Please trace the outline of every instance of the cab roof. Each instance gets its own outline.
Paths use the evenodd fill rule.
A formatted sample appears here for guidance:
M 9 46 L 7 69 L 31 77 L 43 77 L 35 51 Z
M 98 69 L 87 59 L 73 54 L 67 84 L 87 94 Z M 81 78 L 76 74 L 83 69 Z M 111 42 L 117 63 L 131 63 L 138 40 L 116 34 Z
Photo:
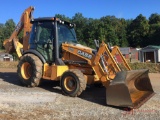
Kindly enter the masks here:
M 31 21 L 54 21 L 55 17 L 38 17 L 40 18 L 36 18 Z M 58 21 L 61 19 L 57 18 L 55 19 Z
M 56 17 L 40 17 L 38 18 L 33 19 L 32 18 L 31 23 L 37 22 L 48 21 L 54 21 L 56 18 L 56 22 L 57 21 L 61 23 L 69 25 L 73 27 L 75 27 L 75 24 L 71 23 L 67 21 L 62 20 Z

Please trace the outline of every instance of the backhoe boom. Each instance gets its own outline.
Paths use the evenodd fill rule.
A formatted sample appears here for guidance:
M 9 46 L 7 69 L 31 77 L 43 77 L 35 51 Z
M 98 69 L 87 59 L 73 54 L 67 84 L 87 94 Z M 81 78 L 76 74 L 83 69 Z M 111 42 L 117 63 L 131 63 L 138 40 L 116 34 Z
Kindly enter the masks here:
M 17 25 L 15 29 L 9 39 L 4 40 L 3 45 L 5 48 L 6 52 L 11 53 L 15 51 L 15 49 L 18 56 L 19 57 L 23 56 L 22 55 L 22 48 L 24 52 L 26 50 L 27 50 L 29 45 L 29 41 L 30 33 L 32 25 L 30 22 L 32 18 L 32 12 L 34 11 L 34 7 L 30 6 L 32 7 L 27 8 L 23 13 L 20 19 L 20 20 Z M 19 34 L 23 29 L 23 42 L 20 42 L 18 38 L 17 38 Z

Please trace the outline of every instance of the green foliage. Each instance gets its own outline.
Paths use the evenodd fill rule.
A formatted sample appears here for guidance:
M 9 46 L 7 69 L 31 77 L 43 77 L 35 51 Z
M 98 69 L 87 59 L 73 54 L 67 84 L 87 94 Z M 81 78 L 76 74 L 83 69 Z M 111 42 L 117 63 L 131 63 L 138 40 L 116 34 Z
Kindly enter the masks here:
M 146 69 L 148 69 L 150 73 L 160 73 L 160 64 L 150 63 L 143 63 L 139 62 L 131 63 L 130 62 L 128 63 L 132 70 Z M 127 70 L 125 66 L 123 64 L 119 64 L 119 67 L 124 71 L 126 71 Z
M 3 42 L 5 39 L 9 39 L 15 28 L 15 24 L 13 20 L 14 19 L 9 19 L 9 21 L 8 19 L 4 25 L 2 24 L 0 24 L 0 49 L 3 49 Z M 18 60 L 18 57 L 16 53 L 11 54 L 13 55 L 14 60 Z
M 159 35 L 160 31 L 160 15 L 158 14 L 151 14 L 151 16 L 149 18 L 150 29 L 149 30 L 150 34 L 148 36 L 149 42 L 148 43 L 152 45 L 160 45 L 160 33 Z
M 146 46 L 147 40 L 147 36 L 149 32 L 149 27 L 148 20 L 141 14 L 135 18 L 131 23 L 128 30 L 128 36 L 129 44 L 133 46 L 134 47 L 140 47 L 138 46 L 142 47 Z
M 9 19 L 9 21 L 8 19 L 4 25 L 2 24 L 0 24 L 0 49 L 3 49 L 3 42 L 4 40 L 9 38 L 14 30 L 15 28 L 15 24 L 13 20 L 14 19 Z
M 70 22 L 72 20 L 70 18 L 65 16 L 66 15 L 57 14 L 54 16 L 62 20 L 64 20 Z
M 13 53 L 12 54 L 14 62 L 15 61 L 19 60 L 18 56 L 16 52 L 15 52 Z
M 71 21 L 76 24 L 76 32 L 78 40 L 85 40 L 83 41 L 87 42 L 84 35 L 84 30 L 85 32 L 87 22 L 87 18 L 83 17 L 84 16 L 80 13 L 76 13 L 75 16 L 73 16 Z
M 5 38 L 9 38 L 14 30 L 15 28 L 15 24 L 13 20 L 14 19 L 8 19 L 10 20 L 6 21 L 5 26 L 3 29 L 3 33 Z
M 131 69 L 135 70 L 142 69 L 148 69 L 150 73 L 160 73 L 160 64 L 150 63 L 129 63 L 129 64 L 131 68 Z
M 151 15 L 148 20 L 145 16 L 141 15 L 143 14 L 138 15 L 135 19 L 130 19 L 126 20 L 122 18 L 117 18 L 114 16 L 104 16 L 98 19 L 88 18 L 84 17 L 82 13 L 77 13 L 71 18 L 70 18 L 64 15 L 58 14 L 54 15 L 57 17 L 63 20 L 64 20 L 75 23 L 76 25 L 75 29 L 79 43 L 86 45 L 90 47 L 95 48 L 94 41 L 94 39 L 101 41 L 105 41 L 106 43 L 110 43 L 113 45 L 117 45 L 121 47 L 144 47 L 148 45 L 160 45 L 160 15 L 156 13 L 151 14 Z M 4 25 L 0 23 L 0 49 L 3 49 L 2 44 L 4 40 L 10 37 L 15 27 L 15 22 L 11 19 L 9 19 Z M 23 31 L 19 36 L 20 39 L 23 35 Z
M 3 28 L 4 27 L 0 26 L 0 49 L 2 49 L 2 45 L 4 44 L 2 44 L 3 36 L 2 30 Z

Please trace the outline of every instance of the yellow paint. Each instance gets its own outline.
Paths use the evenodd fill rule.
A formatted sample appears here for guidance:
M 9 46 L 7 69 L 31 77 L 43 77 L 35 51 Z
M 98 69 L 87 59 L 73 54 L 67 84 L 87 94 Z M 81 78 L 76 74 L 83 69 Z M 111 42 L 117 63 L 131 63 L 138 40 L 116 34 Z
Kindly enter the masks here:
M 62 66 L 58 65 L 60 66 L 54 65 L 48 65 L 46 62 L 44 65 L 43 74 L 43 78 L 49 80 L 59 80 L 62 75 L 65 71 L 69 70 L 68 66 L 64 65 L 63 66 L 61 65 Z
M 31 65 L 27 62 L 26 62 L 22 64 L 21 70 L 21 74 L 24 79 L 27 80 L 31 77 L 30 68 L 31 70 Z
M 23 49 L 23 46 L 20 42 L 16 41 L 15 43 L 17 47 L 16 48 L 16 52 L 19 58 L 22 56 L 21 49 L 22 47 Z
M 64 65 L 62 66 L 58 65 L 60 66 L 54 65 L 49 65 L 46 63 L 44 64 L 43 77 L 44 79 L 53 80 L 60 80 L 60 78 L 65 71 L 69 70 L 68 66 Z
M 60 80 L 60 78 L 65 71 L 69 70 L 68 66 L 64 65 L 63 66 L 61 65 L 62 66 L 52 65 L 52 69 L 51 80 Z
M 47 79 L 50 80 L 51 79 L 51 75 L 52 71 L 51 68 L 53 67 L 46 63 L 44 64 L 43 75 L 43 79 Z

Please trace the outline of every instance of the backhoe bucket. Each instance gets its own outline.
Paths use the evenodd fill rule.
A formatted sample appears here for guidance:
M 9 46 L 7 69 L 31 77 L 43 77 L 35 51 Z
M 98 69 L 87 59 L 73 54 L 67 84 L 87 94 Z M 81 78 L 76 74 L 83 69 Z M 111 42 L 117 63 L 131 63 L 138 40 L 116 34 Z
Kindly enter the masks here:
M 106 101 L 108 105 L 124 107 L 137 108 L 141 106 L 141 105 L 155 94 L 152 88 L 148 74 L 148 70 L 146 69 L 141 69 L 143 70 L 138 70 L 124 71 L 118 72 L 115 77 L 107 88 L 106 91 L 107 96 Z
M 5 47 L 6 52 L 11 53 L 15 51 L 15 49 L 12 41 L 9 41 L 9 39 L 6 39 L 3 43 L 4 48 Z

